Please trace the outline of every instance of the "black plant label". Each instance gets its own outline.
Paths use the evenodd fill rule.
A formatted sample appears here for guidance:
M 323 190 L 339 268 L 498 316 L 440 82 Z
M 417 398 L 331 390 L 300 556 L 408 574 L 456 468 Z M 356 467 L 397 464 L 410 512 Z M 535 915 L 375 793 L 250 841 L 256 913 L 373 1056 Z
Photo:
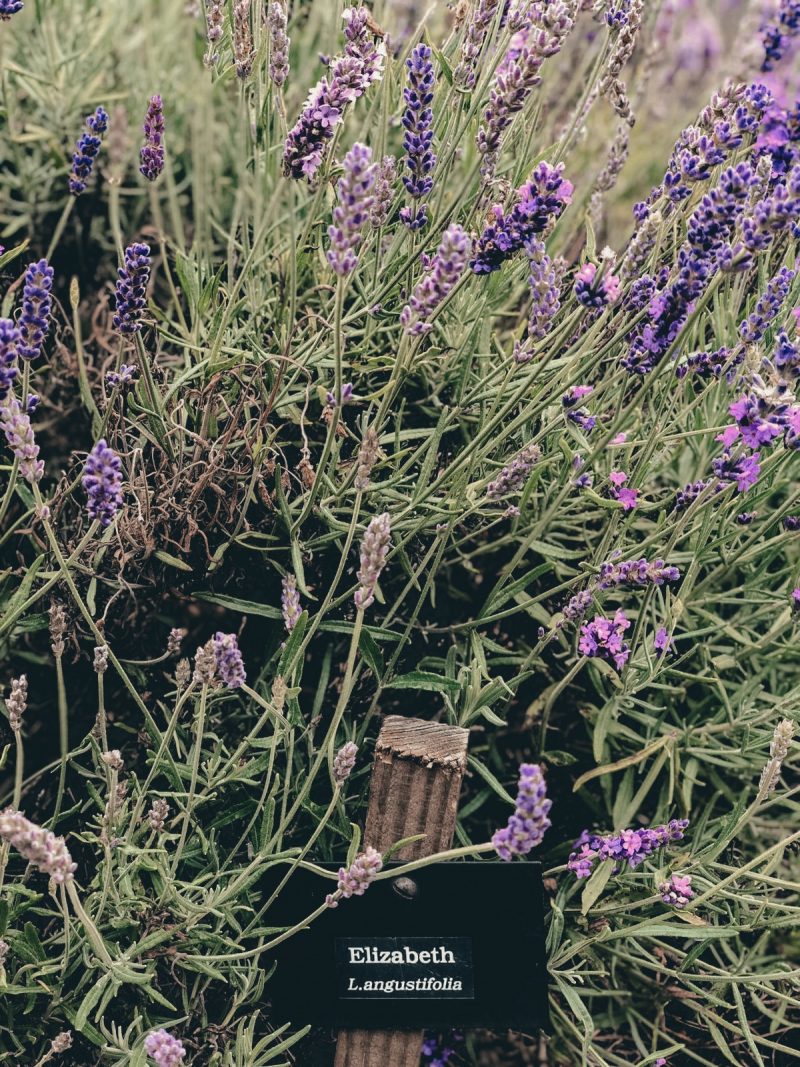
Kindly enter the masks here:
M 543 890 L 540 864 L 533 862 L 507 863 L 481 861 L 437 864 L 393 877 L 393 867 L 362 896 L 344 900 L 288 940 L 264 961 L 270 972 L 266 986 L 275 1022 L 356 1029 L 400 1029 L 484 1027 L 533 1031 L 547 1024 L 547 977 L 543 930 Z M 335 884 L 307 870 L 295 871 L 266 918 L 271 931 L 298 923 L 318 906 Z M 268 878 L 261 888 L 268 900 L 274 883 Z

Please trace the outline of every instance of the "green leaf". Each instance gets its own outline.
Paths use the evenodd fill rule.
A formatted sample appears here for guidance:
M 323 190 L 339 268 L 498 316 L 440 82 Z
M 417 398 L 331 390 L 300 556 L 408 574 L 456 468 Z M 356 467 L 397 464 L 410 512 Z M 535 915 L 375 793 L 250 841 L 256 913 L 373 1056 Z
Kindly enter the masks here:
M 283 617 L 281 611 L 275 607 L 222 594 L 199 591 L 192 594 L 195 598 L 246 614 L 260 616 L 279 620 Z
M 87 1023 L 90 1014 L 105 992 L 110 980 L 110 975 L 107 973 L 101 976 L 91 987 L 81 1003 L 74 1020 L 74 1027 L 78 1032 L 82 1032 Z
M 385 670 L 385 665 L 382 652 L 376 641 L 367 630 L 362 629 L 359 639 L 359 649 L 376 679 L 381 679 Z
M 606 860 L 595 869 L 584 886 L 581 897 L 581 913 L 585 916 L 601 895 L 607 884 L 613 871 L 614 864 L 612 860 Z
M 390 689 L 417 689 L 421 690 L 454 693 L 460 692 L 461 685 L 455 680 L 425 671 L 413 671 L 395 678 L 384 687 Z
M 480 761 L 476 757 L 468 756 L 468 762 L 469 766 L 484 779 L 494 792 L 502 799 L 514 807 L 515 801 L 505 789 L 491 771 Z

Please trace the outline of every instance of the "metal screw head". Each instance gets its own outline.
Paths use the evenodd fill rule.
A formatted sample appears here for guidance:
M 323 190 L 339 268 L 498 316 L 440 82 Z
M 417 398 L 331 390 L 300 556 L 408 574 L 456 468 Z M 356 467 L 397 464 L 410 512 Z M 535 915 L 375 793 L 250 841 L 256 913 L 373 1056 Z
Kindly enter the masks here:
M 408 877 L 402 876 L 393 880 L 392 885 L 395 892 L 400 896 L 407 900 L 411 901 L 417 898 L 419 890 L 418 884 L 412 879 Z

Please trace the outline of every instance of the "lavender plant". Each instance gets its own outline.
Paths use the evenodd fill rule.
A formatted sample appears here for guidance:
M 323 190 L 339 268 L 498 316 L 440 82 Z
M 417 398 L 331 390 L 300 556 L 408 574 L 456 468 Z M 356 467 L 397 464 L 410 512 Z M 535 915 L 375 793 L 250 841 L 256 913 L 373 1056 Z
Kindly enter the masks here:
M 546 1060 L 553 1065 L 791 1063 L 797 1054 L 798 820 L 800 336 L 800 122 L 795 5 L 620 0 L 446 4 L 210 3 L 21 4 L 0 2 L 0 297 L 2 751 L 0 789 L 0 1046 L 11 1063 L 275 1065 L 332 1058 L 327 1039 L 269 1010 L 273 950 L 301 929 L 279 927 L 263 882 L 305 865 L 319 876 L 317 917 L 333 904 L 347 910 L 389 871 L 353 830 L 365 815 L 366 779 L 382 714 L 407 712 L 470 729 L 470 755 L 454 849 L 438 859 L 542 861 L 546 871 L 551 1024 Z M 423 1062 L 537 1063 L 539 1046 L 522 1035 L 472 1034 L 426 1042 Z M 144 145 L 130 137 L 148 100 Z

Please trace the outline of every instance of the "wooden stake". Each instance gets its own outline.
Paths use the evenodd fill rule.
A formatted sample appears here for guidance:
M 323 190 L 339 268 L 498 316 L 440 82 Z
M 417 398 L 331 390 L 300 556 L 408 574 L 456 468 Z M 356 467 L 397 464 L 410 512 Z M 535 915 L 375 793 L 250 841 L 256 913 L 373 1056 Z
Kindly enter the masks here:
M 388 716 L 384 722 L 376 746 L 364 840 L 365 845 L 384 851 L 398 840 L 420 834 L 427 836 L 393 854 L 393 859 L 410 860 L 424 857 L 451 847 L 455 830 L 459 795 L 466 762 L 468 733 L 465 729 L 397 716 Z M 339 1033 L 334 1067 L 419 1067 L 423 1034 L 416 1031 L 378 1031 L 354 1030 Z

